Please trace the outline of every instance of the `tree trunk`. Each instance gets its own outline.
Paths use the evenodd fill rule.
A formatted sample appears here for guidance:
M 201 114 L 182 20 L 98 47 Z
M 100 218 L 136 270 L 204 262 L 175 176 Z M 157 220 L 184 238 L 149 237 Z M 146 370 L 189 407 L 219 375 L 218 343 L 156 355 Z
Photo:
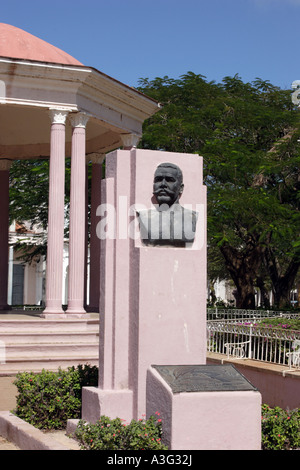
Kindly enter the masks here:
M 290 303 L 290 293 L 294 285 L 295 280 L 300 266 L 300 261 L 297 257 L 292 258 L 286 269 L 284 273 L 279 273 L 278 264 L 275 256 L 271 248 L 269 246 L 265 252 L 264 259 L 272 284 L 274 295 L 274 302 L 276 307 L 281 308 L 285 306 Z
M 264 280 L 260 275 L 257 279 L 257 286 L 260 290 L 261 296 L 261 307 L 269 309 L 270 307 L 270 301 L 268 293 L 265 286 Z
M 237 289 L 236 300 L 236 304 L 237 308 L 244 309 L 255 309 L 255 294 L 253 286 L 252 285 L 246 282 L 246 284 L 243 279 L 240 279 L 238 285 L 236 285 Z
M 226 243 L 224 243 L 220 248 L 225 260 L 226 266 L 230 275 L 234 282 L 237 289 L 236 298 L 236 305 L 238 308 L 249 309 L 255 309 L 255 290 L 254 285 L 262 260 L 264 248 L 258 244 L 248 243 L 243 250 L 239 250 Z

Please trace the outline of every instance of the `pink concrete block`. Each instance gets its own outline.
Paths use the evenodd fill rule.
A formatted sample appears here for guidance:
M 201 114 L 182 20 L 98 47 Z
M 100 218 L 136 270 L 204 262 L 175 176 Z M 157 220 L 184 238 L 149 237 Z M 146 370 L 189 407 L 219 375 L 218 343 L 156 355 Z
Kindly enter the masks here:
M 160 413 L 159 417 L 163 424 L 163 442 L 167 444 L 170 449 L 179 450 L 261 450 L 261 395 L 257 390 L 217 391 L 207 391 L 174 393 L 169 385 L 154 368 L 149 368 L 147 378 L 147 417 Z
M 113 419 L 118 417 L 125 420 L 129 423 L 132 418 L 132 403 L 133 403 L 131 390 L 105 390 L 95 387 L 83 387 L 82 392 L 82 419 L 88 422 L 95 423 L 103 415 L 109 416 L 112 420 Z

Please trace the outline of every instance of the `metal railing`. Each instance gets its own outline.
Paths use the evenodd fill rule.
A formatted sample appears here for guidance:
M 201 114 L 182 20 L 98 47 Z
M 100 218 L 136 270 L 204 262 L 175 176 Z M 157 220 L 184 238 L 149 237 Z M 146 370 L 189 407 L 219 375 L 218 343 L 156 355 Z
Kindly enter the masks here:
M 241 323 L 225 320 L 207 321 L 207 348 L 208 352 L 214 352 L 238 357 L 236 351 L 239 351 L 240 358 L 246 358 L 259 360 L 277 364 L 289 365 L 289 355 L 293 350 L 294 342 L 300 340 L 300 331 L 288 329 L 262 326 L 257 325 L 253 322 L 245 322 Z M 241 352 L 240 346 L 243 342 L 243 351 Z
M 295 318 L 300 317 L 300 313 L 293 311 L 281 311 L 269 310 L 253 309 L 253 310 L 230 308 L 221 308 L 215 307 L 213 308 L 207 308 L 207 320 L 217 320 L 221 319 L 232 320 L 238 320 L 257 319 L 275 317 Z

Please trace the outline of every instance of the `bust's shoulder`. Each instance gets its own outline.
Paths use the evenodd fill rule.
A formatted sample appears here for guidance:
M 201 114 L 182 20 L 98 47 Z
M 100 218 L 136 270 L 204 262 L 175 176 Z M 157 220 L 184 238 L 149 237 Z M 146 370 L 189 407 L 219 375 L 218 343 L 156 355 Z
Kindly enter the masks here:
M 175 209 L 174 205 L 174 212 L 177 213 L 177 212 L 183 214 L 185 218 L 186 217 L 189 217 L 194 219 L 196 218 L 197 220 L 198 216 L 198 212 L 189 208 L 184 207 L 179 204 L 177 204 Z
M 189 208 L 184 207 L 179 204 L 175 204 L 172 206 L 167 210 L 162 210 L 164 211 L 159 210 L 159 207 L 155 208 L 136 210 L 136 212 L 137 216 L 143 219 L 146 218 L 154 218 L 158 216 L 160 212 L 170 213 L 174 213 L 176 217 L 176 215 L 181 215 L 183 214 L 188 217 L 195 218 L 197 219 L 198 215 L 198 212 Z

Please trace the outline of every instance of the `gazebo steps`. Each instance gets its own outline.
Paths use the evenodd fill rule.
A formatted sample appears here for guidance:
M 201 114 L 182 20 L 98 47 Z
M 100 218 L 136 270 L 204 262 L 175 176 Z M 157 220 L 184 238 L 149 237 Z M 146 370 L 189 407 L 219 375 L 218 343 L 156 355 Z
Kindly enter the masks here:
M 63 370 L 71 366 L 75 366 L 82 364 L 99 365 L 99 319 L 55 320 L 49 320 L 38 318 L 32 319 L 0 320 L 0 375 L 15 375 L 16 373 L 26 371 L 31 372 L 39 372 L 43 369 L 52 370 L 57 370 L 60 366 Z
M 77 355 L 79 356 L 61 358 L 49 357 L 50 358 L 41 357 L 37 357 L 30 359 L 29 358 L 25 359 L 19 358 L 19 360 L 7 360 L 5 364 L 0 364 L 0 376 L 14 376 L 20 372 L 31 372 L 36 373 L 40 372 L 44 369 L 51 371 L 57 371 L 59 368 L 64 369 L 73 366 L 88 364 L 92 366 L 98 366 L 98 357 L 93 356 L 89 355 Z
M 98 350 L 99 345 L 98 342 L 93 341 L 86 343 L 81 343 L 75 344 L 70 340 L 66 343 L 52 342 L 41 344 L 36 343 L 28 344 L 6 344 L 5 349 L 6 356 L 6 360 L 14 360 L 20 357 L 25 358 L 31 358 L 37 355 L 42 355 L 46 357 L 54 357 L 63 358 L 67 355 L 77 355 L 90 354 L 94 352 L 94 350 Z
M 23 319 L 16 319 L 2 320 L 0 315 L 0 335 L 5 332 L 12 332 L 14 333 L 28 331 L 37 332 L 70 331 L 98 331 L 99 324 L 99 320 L 95 319 L 76 319 L 72 320 L 68 319 L 48 320 L 40 318 L 34 318 L 29 320 Z
M 72 343 L 76 342 L 76 344 L 96 342 L 98 345 L 99 333 L 91 331 L 89 332 L 82 332 L 74 331 L 69 331 L 61 332 L 57 331 L 39 332 L 18 332 L 14 333 L 10 332 L 0 332 L 0 341 L 4 342 L 7 347 L 18 344 L 19 345 L 50 344 L 61 344 Z

